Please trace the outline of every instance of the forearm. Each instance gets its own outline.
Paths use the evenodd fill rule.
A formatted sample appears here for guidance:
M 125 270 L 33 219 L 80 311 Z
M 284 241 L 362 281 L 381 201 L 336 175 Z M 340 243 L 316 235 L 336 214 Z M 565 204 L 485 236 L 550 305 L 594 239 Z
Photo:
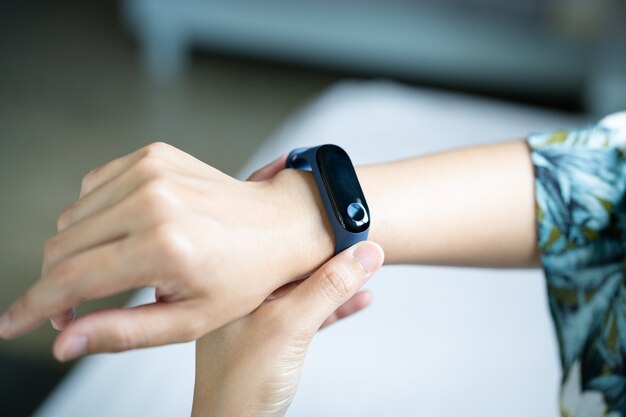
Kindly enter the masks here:
M 385 250 L 387 263 L 396 263 L 496 267 L 534 267 L 538 262 L 535 226 L 535 210 L 533 170 L 527 145 L 524 141 L 512 141 L 462 149 L 387 163 L 357 167 L 357 173 L 369 205 L 371 213 L 370 239 L 379 243 Z M 332 256 L 332 231 L 321 215 L 313 220 L 325 233 L 314 253 L 324 258 Z M 317 194 L 311 174 L 292 172 L 285 175 L 296 176 Z M 323 210 L 319 199 L 317 210 Z
M 530 266 L 537 263 L 533 178 L 533 171 L 526 142 L 516 141 L 451 151 L 387 164 L 362 167 L 357 171 L 372 211 L 371 239 L 380 243 L 386 251 L 388 263 L 396 263 L 509 267 L 514 266 Z

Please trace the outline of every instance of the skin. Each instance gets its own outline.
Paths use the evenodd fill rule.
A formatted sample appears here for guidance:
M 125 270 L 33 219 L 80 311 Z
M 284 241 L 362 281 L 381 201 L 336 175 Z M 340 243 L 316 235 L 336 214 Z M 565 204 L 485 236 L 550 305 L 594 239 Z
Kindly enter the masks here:
M 417 187 L 415 183 L 398 174 L 409 169 L 417 176 L 427 175 L 445 164 L 469 167 L 465 175 L 442 179 L 455 182 L 453 199 L 461 202 L 469 220 L 453 218 L 450 224 L 437 224 L 438 214 L 421 209 L 424 218 L 410 222 L 404 226 L 424 230 L 426 246 L 411 239 L 399 243 L 392 239 L 387 244 L 388 250 L 392 250 L 397 262 L 441 263 L 498 266 L 534 266 L 537 262 L 537 252 L 535 244 L 533 206 L 518 194 L 526 192 L 532 204 L 532 174 L 525 144 L 519 142 L 420 158 L 419 166 L 412 160 L 389 164 L 357 169 L 362 184 L 366 184 L 368 200 L 390 217 L 378 217 L 378 228 L 370 230 L 373 235 L 383 240 L 404 229 L 384 221 L 413 211 L 418 200 L 404 199 L 398 193 L 396 201 L 404 201 L 404 207 L 392 204 L 383 206 L 390 194 L 383 184 L 388 183 Z M 264 304 L 253 313 L 207 335 L 196 343 L 196 377 L 192 417 L 249 416 L 279 417 L 284 415 L 295 394 L 307 350 L 316 329 L 326 313 L 318 314 L 322 310 L 329 311 L 343 303 L 324 323 L 321 327 L 358 311 L 371 303 L 370 295 L 361 291 L 344 302 L 367 275 L 363 269 L 339 267 L 345 272 L 336 275 L 345 278 L 352 274 L 350 284 L 328 285 L 328 291 L 322 289 L 325 281 L 318 281 L 320 277 L 332 275 L 332 269 L 349 259 L 342 253 L 321 267 L 311 278 L 301 285 L 309 284 L 313 291 L 308 291 L 308 297 L 301 297 L 298 288 L 281 299 Z M 491 228 L 480 223 L 483 207 L 475 199 L 489 198 L 494 191 L 497 198 L 513 198 L 508 209 L 523 220 L 532 220 L 526 229 L 525 223 L 505 225 L 517 235 L 534 241 L 515 242 L 497 232 L 504 225 L 499 217 Z M 467 230 L 474 229 L 475 236 L 458 236 L 456 242 L 441 239 L 445 233 L 452 233 L 457 226 Z M 493 181 L 486 172 L 472 170 L 472 163 L 499 171 L 508 181 Z M 481 234 L 500 240 L 501 247 L 472 247 L 472 242 L 484 243 Z M 263 176 L 277 173 L 284 164 L 284 157 L 262 169 Z M 481 182 L 486 186 L 476 191 L 470 186 Z M 436 191 L 436 186 L 424 184 L 425 190 Z M 439 194 L 440 201 L 451 197 L 445 194 Z M 468 250 L 470 255 L 465 261 L 463 257 Z M 378 177 L 385 170 L 387 177 Z M 403 188 L 393 187 L 399 193 Z M 432 251 L 432 245 L 441 249 Z
M 370 239 L 380 243 L 386 254 L 386 263 L 402 264 L 484 267 L 535 267 L 539 265 L 539 254 L 536 235 L 534 186 L 534 174 L 527 143 L 520 140 L 466 148 L 388 163 L 359 167 L 357 173 L 371 211 Z
M 58 233 L 46 243 L 41 278 L 0 317 L 0 336 L 7 340 L 29 332 L 51 317 L 61 332 L 54 345 L 54 355 L 60 360 L 69 360 L 87 353 L 108 352 L 193 340 L 249 314 L 263 303 L 273 291 L 318 269 L 333 253 L 333 235 L 311 173 L 281 169 L 285 160 L 280 158 L 247 181 L 238 181 L 170 146 L 157 142 L 90 172 L 83 180 L 79 200 L 59 215 Z M 533 174 L 528 149 L 524 141 L 512 141 L 356 168 L 371 211 L 370 239 L 379 243 L 385 251 L 387 263 L 399 263 L 495 267 L 530 267 L 538 264 L 535 232 Z M 82 301 L 145 286 L 156 287 L 157 303 L 144 306 L 95 312 L 73 321 L 73 307 Z
M 196 379 L 192 417 L 223 416 L 260 417 L 283 416 L 291 402 L 296 391 L 305 355 L 312 338 L 319 328 L 365 307 L 371 300 L 368 293 L 356 291 L 382 266 L 383 254 L 381 247 L 372 242 L 363 242 L 348 249 L 327 262 L 309 278 L 296 285 L 288 285 L 277 297 L 265 302 L 252 313 L 209 334 L 196 343 Z

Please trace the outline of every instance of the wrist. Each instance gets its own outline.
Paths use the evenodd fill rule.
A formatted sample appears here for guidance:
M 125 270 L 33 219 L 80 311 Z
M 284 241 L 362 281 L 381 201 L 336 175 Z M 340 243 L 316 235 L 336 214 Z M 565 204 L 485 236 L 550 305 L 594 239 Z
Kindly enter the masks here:
M 310 274 L 331 257 L 334 251 L 334 237 L 331 225 L 324 207 L 321 196 L 311 172 L 289 169 L 284 169 L 271 179 L 268 182 L 272 189 L 276 200 L 281 206 L 281 226 L 284 231 L 283 252 L 283 261 L 289 270 L 290 281 Z

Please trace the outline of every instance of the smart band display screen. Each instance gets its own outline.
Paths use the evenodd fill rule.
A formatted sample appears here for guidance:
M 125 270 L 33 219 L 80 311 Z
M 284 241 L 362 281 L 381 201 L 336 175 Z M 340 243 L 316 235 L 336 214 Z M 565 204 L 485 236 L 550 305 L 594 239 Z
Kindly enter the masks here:
M 320 174 L 327 192 L 329 199 L 338 222 L 347 230 L 354 233 L 359 233 L 368 229 L 369 223 L 369 210 L 355 171 L 346 152 L 338 146 L 332 145 L 322 145 L 317 151 L 316 156 Z

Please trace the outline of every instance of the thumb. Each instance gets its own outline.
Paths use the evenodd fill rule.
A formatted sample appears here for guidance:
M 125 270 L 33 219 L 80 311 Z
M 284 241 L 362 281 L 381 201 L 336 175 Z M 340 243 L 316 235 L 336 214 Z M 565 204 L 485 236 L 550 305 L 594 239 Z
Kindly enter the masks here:
M 294 318 L 294 322 L 300 322 L 314 333 L 328 317 L 339 307 L 352 297 L 382 265 L 384 258 L 383 250 L 377 243 L 366 241 L 357 244 L 343 251 L 327 262 L 312 275 L 286 296 L 282 297 L 276 301 L 281 304 L 289 316 Z

